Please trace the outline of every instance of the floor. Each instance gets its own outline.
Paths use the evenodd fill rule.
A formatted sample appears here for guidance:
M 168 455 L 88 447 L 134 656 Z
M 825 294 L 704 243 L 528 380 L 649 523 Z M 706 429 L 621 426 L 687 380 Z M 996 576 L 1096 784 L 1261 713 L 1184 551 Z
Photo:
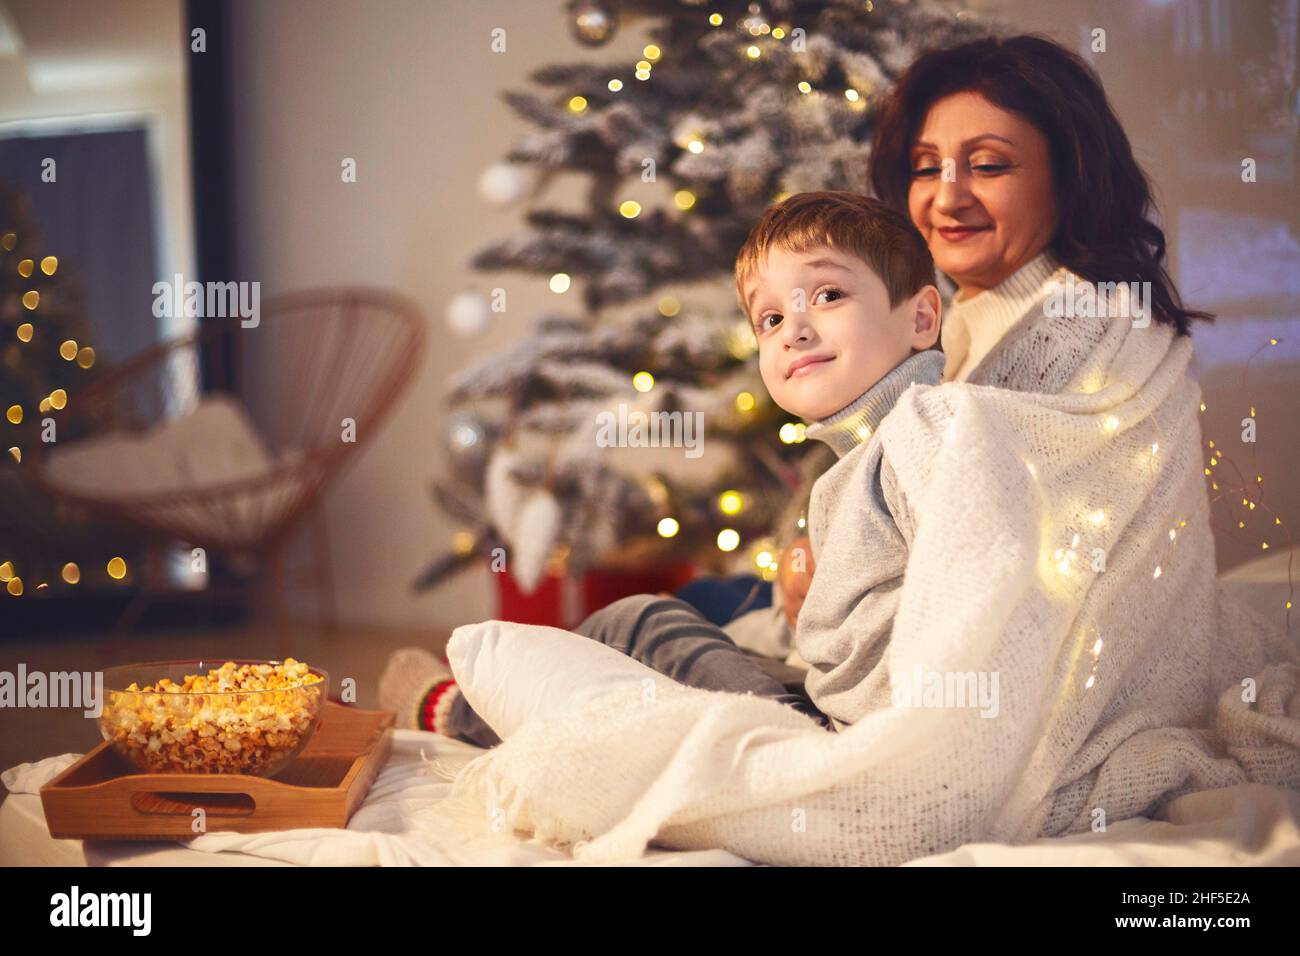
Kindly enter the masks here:
M 269 625 L 227 629 L 148 631 L 121 639 L 113 646 L 103 634 L 7 639 L 0 643 L 0 670 L 15 674 L 20 661 L 29 672 L 84 671 L 140 661 L 209 657 L 216 658 L 271 659 L 278 657 L 276 635 Z M 449 634 L 426 631 L 381 630 L 373 628 L 324 631 L 311 624 L 292 625 L 285 654 L 324 669 L 330 676 L 332 696 L 346 677 L 354 678 L 359 708 L 378 708 L 377 683 L 390 652 L 403 646 L 421 646 L 442 654 Z M 72 709 L 5 708 L 0 708 L 0 769 L 66 752 L 84 752 L 101 741 L 95 721 Z

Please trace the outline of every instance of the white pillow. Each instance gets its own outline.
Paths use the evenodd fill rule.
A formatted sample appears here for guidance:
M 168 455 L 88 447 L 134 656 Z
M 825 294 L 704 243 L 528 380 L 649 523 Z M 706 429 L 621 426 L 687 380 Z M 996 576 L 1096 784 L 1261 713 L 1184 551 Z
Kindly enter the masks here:
M 554 627 L 493 620 L 456 627 L 449 640 L 447 653 L 452 672 L 469 705 L 504 740 L 533 717 L 548 718 L 629 684 L 676 686 L 676 682 L 616 650 L 590 638 Z

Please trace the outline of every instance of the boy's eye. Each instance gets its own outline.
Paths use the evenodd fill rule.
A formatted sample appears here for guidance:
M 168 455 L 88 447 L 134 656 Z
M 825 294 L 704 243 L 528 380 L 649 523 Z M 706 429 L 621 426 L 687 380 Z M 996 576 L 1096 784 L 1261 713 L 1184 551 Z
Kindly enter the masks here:
M 755 326 L 757 332 L 768 331 L 781 321 L 783 317 L 780 313 L 769 313 L 758 318 Z M 839 289 L 832 287 L 823 287 L 814 294 L 813 299 L 814 305 L 822 296 L 834 296 L 835 298 L 826 301 L 833 301 L 843 297 L 844 293 Z M 769 326 L 768 324 L 768 319 L 776 319 L 776 324 Z

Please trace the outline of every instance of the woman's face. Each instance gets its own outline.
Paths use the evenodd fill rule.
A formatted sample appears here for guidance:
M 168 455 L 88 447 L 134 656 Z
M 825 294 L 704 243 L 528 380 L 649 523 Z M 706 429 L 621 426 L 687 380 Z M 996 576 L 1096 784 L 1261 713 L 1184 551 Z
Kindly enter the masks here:
M 916 138 L 911 157 L 912 180 L 909 191 L 909 215 L 926 240 L 938 268 L 954 280 L 964 299 L 996 285 L 1045 250 L 1055 231 L 1057 216 L 1048 143 L 1039 129 L 1019 115 L 1000 108 L 975 92 L 960 92 L 939 100 L 932 105 Z

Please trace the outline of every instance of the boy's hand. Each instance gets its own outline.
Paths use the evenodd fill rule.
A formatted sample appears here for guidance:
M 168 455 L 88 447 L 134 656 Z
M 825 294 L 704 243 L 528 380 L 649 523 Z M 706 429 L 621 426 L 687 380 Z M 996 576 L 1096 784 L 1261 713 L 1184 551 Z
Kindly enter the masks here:
M 780 588 L 783 601 L 783 610 L 792 633 L 795 631 L 798 614 L 808 591 L 815 568 L 810 539 L 807 535 L 793 540 L 783 553 L 779 561 L 777 584 Z

